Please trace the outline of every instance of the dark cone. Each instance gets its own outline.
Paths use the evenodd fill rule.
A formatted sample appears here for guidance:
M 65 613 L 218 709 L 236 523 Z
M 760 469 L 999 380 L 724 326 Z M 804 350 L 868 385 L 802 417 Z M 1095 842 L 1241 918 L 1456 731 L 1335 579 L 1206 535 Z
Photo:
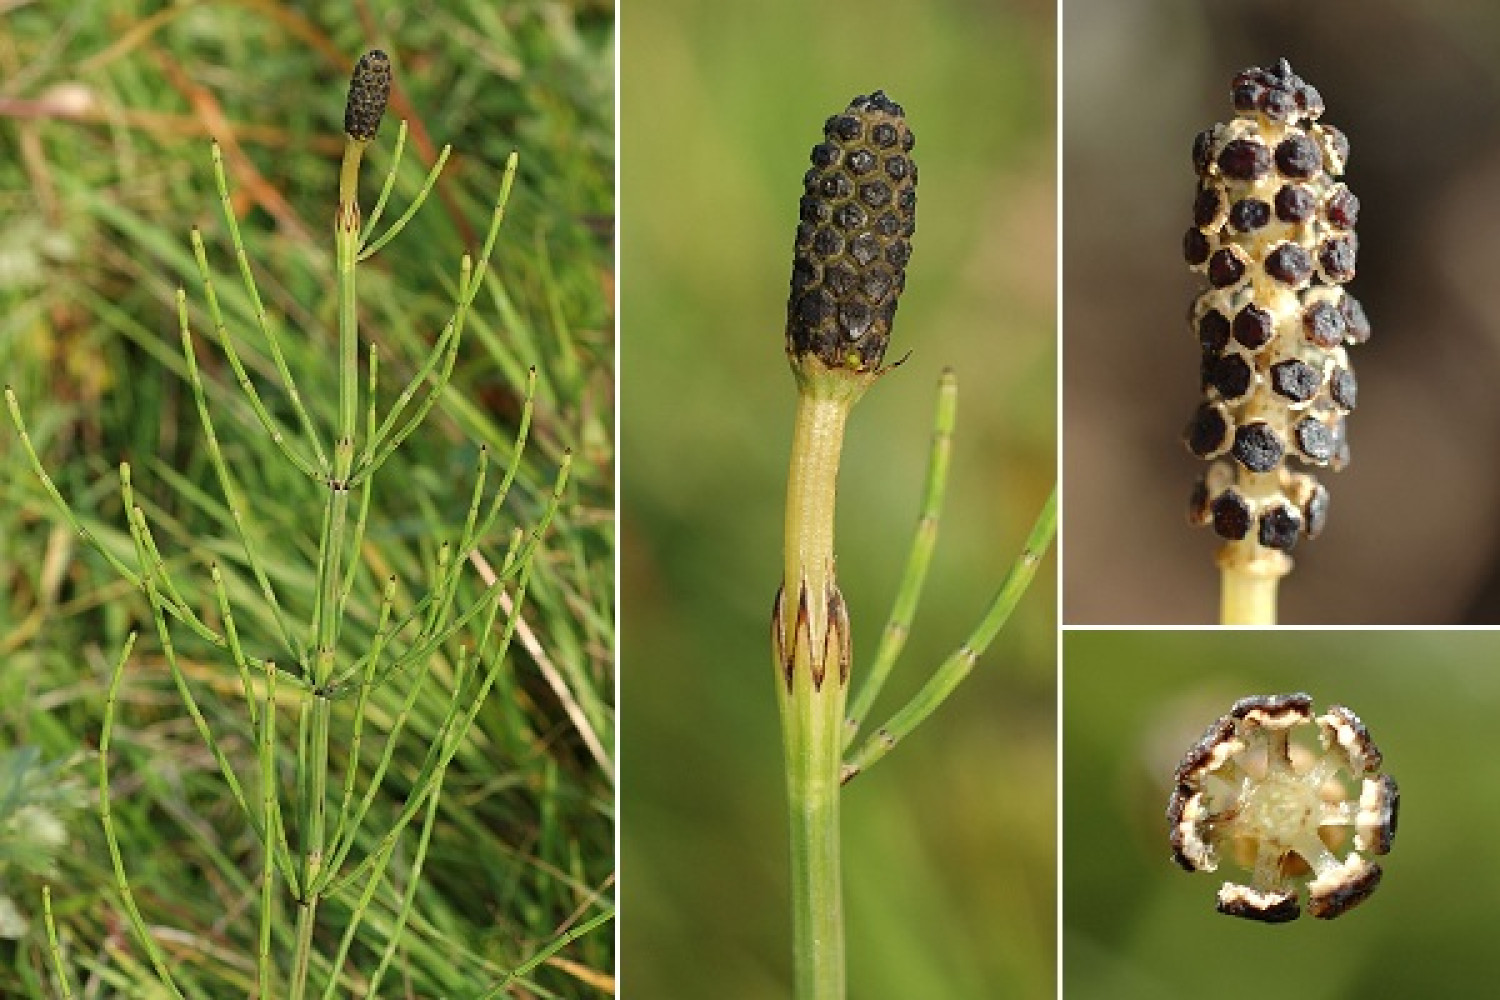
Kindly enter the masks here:
M 374 138 L 386 110 L 391 84 L 391 67 L 389 57 L 379 49 L 366 52 L 357 62 L 354 68 L 349 88 L 344 119 L 345 133 L 355 141 L 368 141 Z
M 796 365 L 812 354 L 828 368 L 867 373 L 881 368 L 905 274 L 915 222 L 917 168 L 909 155 L 915 141 L 900 106 L 878 91 L 866 97 L 856 97 L 844 112 L 829 119 L 824 126 L 825 141 L 812 149 L 812 168 L 805 174 L 800 223 L 797 231 L 787 319 L 787 349 Z

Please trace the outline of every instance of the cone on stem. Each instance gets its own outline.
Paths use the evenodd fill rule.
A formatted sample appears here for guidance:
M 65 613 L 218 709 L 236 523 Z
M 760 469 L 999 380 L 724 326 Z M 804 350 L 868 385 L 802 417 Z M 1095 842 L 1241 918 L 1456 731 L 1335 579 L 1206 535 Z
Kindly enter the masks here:
M 1184 434 L 1190 452 L 1211 463 L 1192 493 L 1191 518 L 1212 528 L 1227 543 L 1221 561 L 1289 565 L 1285 556 L 1302 536 L 1315 537 L 1326 523 L 1329 494 L 1306 467 L 1342 468 L 1350 459 L 1345 420 L 1356 404 L 1357 386 L 1346 348 L 1366 342 L 1372 332 L 1362 306 L 1343 287 L 1356 273 L 1358 200 L 1340 178 L 1351 151 L 1343 132 L 1321 121 L 1324 99 L 1282 59 L 1269 69 L 1249 68 L 1232 81 L 1235 118 L 1200 132 L 1192 147 L 1198 180 L 1192 223 L 1184 238 L 1185 259 L 1209 284 L 1194 300 L 1189 316 L 1202 350 L 1200 381 L 1203 398 Z

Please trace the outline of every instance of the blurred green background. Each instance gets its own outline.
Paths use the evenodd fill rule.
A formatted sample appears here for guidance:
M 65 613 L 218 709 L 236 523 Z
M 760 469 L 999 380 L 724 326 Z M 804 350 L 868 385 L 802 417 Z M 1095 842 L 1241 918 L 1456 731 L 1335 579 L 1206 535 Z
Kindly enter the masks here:
M 887 717 L 965 635 L 1010 564 L 1055 478 L 1055 6 L 1039 2 L 702 4 L 679 0 L 641 0 L 622 9 L 622 713 L 622 987 L 628 996 L 750 998 L 786 995 L 791 975 L 785 806 L 768 634 L 769 607 L 779 580 L 783 501 L 794 392 L 784 353 L 783 324 L 801 179 L 825 118 L 878 87 L 907 109 L 920 171 L 917 236 L 888 359 L 911 355 L 855 408 L 846 444 L 839 517 L 839 577 L 854 620 L 856 676 L 875 647 L 915 522 L 937 377 L 952 365 L 960 388 L 956 453 L 943 533 L 912 642 L 876 715 Z M 863 998 L 1052 996 L 1054 988 L 1054 575 L 1050 556 L 1015 617 L 963 689 L 921 730 L 846 791 L 844 825 L 851 995 Z
M 528 364 L 540 369 L 533 436 L 497 533 L 481 550 L 496 560 L 511 526 L 534 524 L 565 448 L 575 455 L 570 489 L 527 596 L 526 623 L 604 749 L 613 731 L 613 4 L 597 0 L 488 2 L 22 2 L 0 16 L 0 374 L 15 389 L 44 461 L 85 522 L 125 549 L 115 466 L 131 461 L 138 495 L 191 603 L 208 609 L 207 560 L 225 567 L 241 632 L 252 651 L 273 647 L 225 518 L 182 367 L 172 292 L 186 285 L 218 433 L 289 608 L 308 609 L 320 492 L 286 469 L 243 403 L 221 351 L 207 340 L 199 281 L 187 252 L 189 227 L 201 225 L 240 349 L 269 406 L 285 419 L 290 411 L 244 306 L 214 190 L 208 140 L 223 141 L 233 200 L 263 294 L 309 407 L 326 420 L 335 398 L 331 224 L 349 65 L 367 47 L 386 48 L 396 68 L 392 112 L 365 158 L 365 211 L 388 166 L 400 116 L 412 123 L 405 162 L 385 219 L 403 210 L 444 142 L 456 151 L 424 211 L 360 272 L 362 336 L 381 349 L 382 413 L 417 367 L 449 310 L 460 257 L 484 235 L 506 154 L 520 151 L 520 173 L 487 285 L 476 305 L 451 384 L 423 427 L 380 473 L 350 613 L 354 632 L 368 629 L 384 575 L 400 577 L 399 608 L 430 579 L 438 543 L 463 525 L 478 444 L 508 456 Z M 144 603 L 58 521 L 6 418 L 0 418 L 0 996 L 54 996 L 38 914 L 42 881 L 52 883 L 69 967 L 94 992 L 156 996 L 121 919 L 91 798 L 108 667 L 128 629 L 151 623 Z M 518 646 L 450 774 L 409 941 L 386 992 L 450 996 L 492 981 L 610 898 L 613 875 L 613 780 L 607 753 L 593 752 L 530 652 Z M 128 670 L 113 754 L 115 810 L 139 901 L 200 996 L 247 996 L 255 895 L 243 882 L 260 858 L 184 711 L 149 627 Z M 242 774 L 255 773 L 233 666 L 187 643 L 182 653 L 206 714 Z M 535 974 L 526 995 L 597 997 L 612 990 L 614 954 L 608 929 L 571 946 Z M 385 829 L 429 746 L 447 691 L 428 685 L 366 828 Z M 365 741 L 366 769 L 381 749 L 401 679 L 382 691 Z M 354 955 L 366 972 L 381 934 L 369 931 Z M 342 902 L 320 913 L 337 926 Z M 459 601 L 476 598 L 472 571 Z
M 1228 1000 L 1275 995 L 1328 998 L 1492 995 L 1494 902 L 1500 895 L 1500 862 L 1486 844 L 1500 817 L 1500 759 L 1493 746 L 1500 679 L 1493 667 L 1500 641 L 1490 633 L 1405 633 L 1342 631 L 1326 633 L 1067 633 L 1064 642 L 1064 978 L 1067 996 L 1121 999 L 1208 994 Z M 1318 708 L 1343 703 L 1362 716 L 1401 789 L 1400 827 L 1378 891 L 1360 907 L 1328 923 L 1304 917 L 1288 925 L 1272 926 L 1224 917 L 1214 912 L 1214 896 L 1229 871 L 1186 874 L 1170 859 L 1164 815 L 1173 770 L 1185 750 L 1240 696 L 1297 691 L 1309 692 Z

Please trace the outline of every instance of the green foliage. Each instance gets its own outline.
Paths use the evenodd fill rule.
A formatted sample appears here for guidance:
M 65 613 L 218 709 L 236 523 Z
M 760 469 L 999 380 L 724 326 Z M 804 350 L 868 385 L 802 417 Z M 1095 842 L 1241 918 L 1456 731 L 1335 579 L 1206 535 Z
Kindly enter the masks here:
M 39 747 L 25 746 L 0 752 L 0 938 L 17 939 L 24 937 L 31 926 L 27 914 L 34 912 L 34 902 L 27 894 L 37 881 L 22 876 L 50 876 L 54 871 L 57 858 L 67 845 L 69 821 L 88 798 L 83 784 L 71 773 L 76 761 L 68 760 L 43 763 Z
M 275 427 L 299 428 L 217 213 L 208 137 L 223 141 L 233 207 L 269 317 L 318 433 L 335 428 L 337 298 L 328 237 L 346 59 L 373 43 L 392 53 L 411 134 L 386 218 L 403 211 L 445 141 L 458 150 L 424 211 L 360 270 L 360 335 L 379 351 L 378 410 L 389 412 L 402 385 L 441 386 L 425 423 L 385 460 L 349 569 L 343 651 L 368 647 L 378 632 L 386 579 L 399 580 L 390 598 L 397 657 L 426 621 L 420 582 L 443 574 L 445 541 L 454 607 L 484 605 L 487 570 L 459 559 L 479 446 L 516 477 L 479 554 L 500 575 L 509 528 L 537 524 L 566 451 L 574 454 L 567 496 L 536 559 L 513 649 L 447 765 L 419 881 L 415 848 L 428 812 L 411 815 L 412 835 L 392 848 L 388 888 L 373 899 L 352 956 L 373 972 L 410 889 L 410 918 L 387 982 L 432 995 L 497 982 L 608 900 L 612 863 L 612 419 L 610 283 L 612 11 L 526 1 L 506 6 L 451 3 L 382 11 L 373 38 L 348 4 L 167 7 L 127 4 L 22 7 L 8 17 L 7 79 L 40 110 L 0 125 L 0 192 L 0 233 L 21 233 L 0 271 L 0 362 L 25 409 L 35 445 L 81 523 L 117 561 L 138 566 L 131 528 L 113 485 L 121 458 L 134 465 L 134 497 L 181 598 L 162 594 L 218 632 L 225 623 L 211 565 L 234 614 L 248 666 L 273 655 L 281 666 L 279 739 L 296 741 L 294 649 L 315 606 L 322 488 L 286 463 L 238 386 L 205 301 L 187 230 L 197 223 L 225 324 Z M 58 760 L 93 742 L 100 728 L 110 665 L 130 628 L 143 633 L 121 689 L 111 759 L 115 824 L 142 910 L 170 929 L 174 973 L 188 995 L 246 995 L 254 980 L 261 851 L 183 709 L 150 606 L 63 525 L 12 434 L 0 434 L 0 744 L 33 743 Z M 456 632 L 433 655 L 423 685 L 413 664 L 372 690 L 360 746 L 348 739 L 360 685 L 350 676 L 333 705 L 329 767 L 368 784 L 411 691 L 417 690 L 364 824 L 352 829 L 351 861 L 382 850 L 380 834 L 401 819 L 443 728 L 462 653 Z M 127 994 L 150 993 L 144 956 L 99 947 L 118 930 L 107 852 L 94 820 L 75 815 L 52 893 L 62 951 L 70 966 Z M 258 814 L 257 730 L 232 656 L 174 623 L 176 663 Z M 478 249 L 503 162 L 514 148 L 522 165 L 505 230 L 445 383 L 422 374 L 461 286 L 455 262 Z M 611 981 L 610 935 L 594 933 L 524 975 L 539 996 L 594 996 Z M 225 501 L 174 319 L 177 286 L 186 286 L 203 398 L 244 505 Z M 46 940 L 34 926 L 14 970 L 0 971 L 0 994 L 46 996 Z M 377 185 L 390 163 L 395 125 L 390 120 L 366 156 Z M 278 615 L 237 538 L 235 514 L 283 608 Z M 535 365 L 530 447 L 518 458 L 515 442 Z M 291 951 L 291 912 L 281 912 L 272 938 L 278 954 Z M 326 926 L 344 926 L 351 903 L 328 901 Z M 63 116 L 56 102 L 83 97 L 83 118 Z M 320 933 L 318 953 L 332 955 L 338 939 Z

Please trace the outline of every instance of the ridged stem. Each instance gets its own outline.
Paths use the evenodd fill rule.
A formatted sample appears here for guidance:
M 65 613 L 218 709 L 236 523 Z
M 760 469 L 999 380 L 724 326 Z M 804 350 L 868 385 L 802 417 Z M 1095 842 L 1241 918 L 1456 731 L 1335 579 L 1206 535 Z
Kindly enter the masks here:
M 798 397 L 787 499 L 784 581 L 774 621 L 775 664 L 789 802 L 795 996 L 800 1000 L 842 1000 L 845 994 L 844 938 L 840 862 L 839 789 L 844 709 L 847 691 L 848 629 L 834 574 L 834 517 L 837 475 L 846 418 L 853 396 L 802 391 Z
M 840 847 L 840 754 L 842 729 L 843 687 L 825 684 L 823 699 L 807 698 L 803 680 L 793 688 L 793 711 L 782 710 L 790 808 L 791 882 L 793 913 L 795 997 L 799 1000 L 843 1000 L 845 993 L 845 969 Z M 798 678 L 810 678 L 804 667 Z
M 306 780 L 298 785 L 303 797 L 298 809 L 303 820 L 302 878 L 305 894 L 299 910 L 290 1000 L 301 1000 L 306 995 L 317 909 L 324 880 L 328 767 L 332 704 L 321 692 L 334 675 L 339 637 L 341 568 L 349 499 L 348 482 L 353 469 L 358 401 L 358 336 L 355 277 L 360 223 L 357 196 L 358 168 L 364 143 L 348 140 L 340 178 L 335 234 L 338 293 L 339 376 L 338 423 L 319 563 L 317 602 L 315 606 L 316 651 L 310 680 L 315 691 L 304 696 L 313 699 L 303 710 L 310 713 L 310 739 L 304 760 Z
M 837 473 L 850 401 L 803 392 L 798 395 L 787 496 L 785 529 L 784 582 L 789 600 L 795 601 L 797 584 L 803 583 L 810 597 L 822 593 L 834 580 L 834 522 Z M 812 635 L 816 637 L 825 633 L 826 619 L 818 602 L 810 600 Z

